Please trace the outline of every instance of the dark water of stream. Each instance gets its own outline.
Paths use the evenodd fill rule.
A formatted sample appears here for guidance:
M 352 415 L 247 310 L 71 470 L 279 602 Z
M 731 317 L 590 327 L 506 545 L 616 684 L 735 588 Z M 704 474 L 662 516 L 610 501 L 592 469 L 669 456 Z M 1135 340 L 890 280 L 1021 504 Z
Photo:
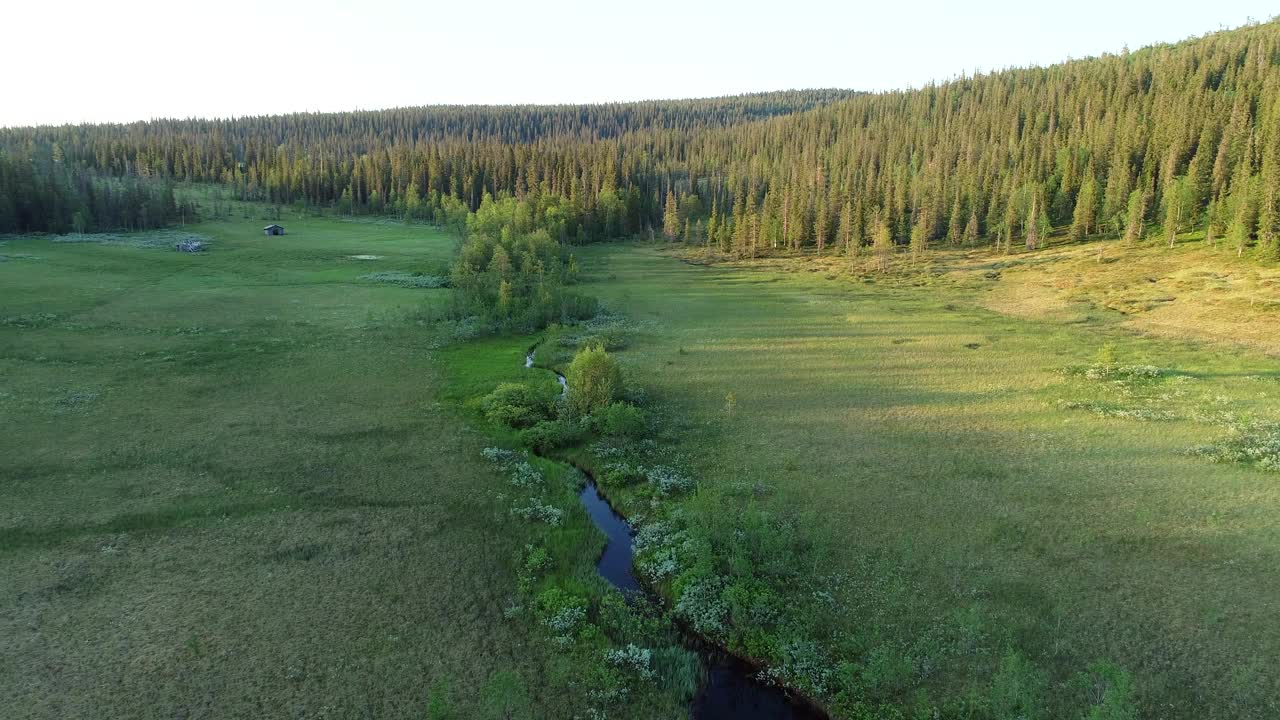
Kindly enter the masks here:
M 691 704 L 690 715 L 693 720 L 826 720 L 826 715 L 789 695 L 779 687 L 758 681 L 750 664 L 692 638 L 686 637 L 691 647 L 697 650 L 702 659 L 705 672 L 702 684 Z M 644 592 L 633 571 L 632 529 L 624 517 L 617 513 L 603 496 L 593 480 L 589 480 L 579 494 L 579 499 L 593 522 L 607 537 L 606 546 L 596 565 L 599 574 L 628 598 Z M 534 368 L 534 350 L 530 349 L 525 359 L 525 368 Z M 564 393 L 568 391 L 566 378 L 557 371 L 556 375 Z
M 600 493 L 595 481 L 589 481 L 579 493 L 579 499 L 593 522 L 606 536 L 607 544 L 596 565 L 599 574 L 623 593 L 625 598 L 644 592 L 632 570 L 633 551 L 632 546 L 632 531 L 627 521 L 612 508 Z
M 740 718 L 747 720 L 825 720 L 826 716 L 793 699 L 776 686 L 764 684 L 755 679 L 749 668 L 739 660 L 716 653 L 709 658 L 704 653 L 704 661 L 707 665 L 707 675 L 691 707 L 691 717 L 695 720 L 727 720 Z
M 778 687 L 762 683 L 755 679 L 752 668 L 744 662 L 718 650 L 691 642 L 702 658 L 705 673 L 702 684 L 691 705 L 691 717 L 695 720 L 816 720 L 824 717 L 789 697 Z M 625 519 L 613 509 L 602 495 L 594 481 L 588 481 L 579 494 L 579 498 L 593 522 L 607 537 L 606 546 L 596 564 L 598 573 L 629 598 L 643 594 L 644 590 L 633 572 L 632 529 Z

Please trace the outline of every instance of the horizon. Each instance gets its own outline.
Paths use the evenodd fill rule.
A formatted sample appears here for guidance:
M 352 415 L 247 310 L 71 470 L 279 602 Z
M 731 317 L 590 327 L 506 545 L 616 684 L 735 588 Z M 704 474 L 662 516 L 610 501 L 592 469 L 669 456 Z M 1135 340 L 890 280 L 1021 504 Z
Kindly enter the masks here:
M 75 19 L 59 29 L 68 38 L 59 54 L 50 56 L 42 35 L 28 33 L 0 48 L 0 60 L 17 67 L 41 56 L 44 72 L 15 75 L 0 115 L 0 127 L 120 124 L 166 120 L 233 120 L 238 118 L 445 106 L 600 105 L 711 98 L 806 89 L 841 89 L 871 93 L 906 91 L 973 75 L 1055 64 L 1194 39 L 1217 32 L 1275 20 L 1274 9 L 1254 0 L 1231 0 L 1206 8 L 1185 3 L 1140 2 L 1116 8 L 1097 0 L 1083 0 L 1066 12 L 1042 9 L 1029 18 L 1011 0 L 997 0 L 978 7 L 952 7 L 938 1 L 891 8 L 832 8 L 807 0 L 763 31 L 753 21 L 764 3 L 686 8 L 667 1 L 641 16 L 563 0 L 553 8 L 498 7 L 486 15 L 502 21 L 479 28 L 499 36 L 495 43 L 451 32 L 441 35 L 436 25 L 466 27 L 479 21 L 454 7 L 414 8 L 404 0 L 388 0 L 378 8 L 394 20 L 328 3 L 319 8 L 293 0 L 278 0 L 260 8 L 246 0 L 230 0 L 231 9 L 208 18 L 192 13 L 171 19 L 158 0 L 128 0 L 126 8 L 102 8 L 74 1 L 19 9 L 17 26 L 43 26 Z M 103 37 L 128 36 L 139 22 L 150 35 L 181 33 L 187 23 L 205 23 L 201 38 L 214 38 L 214 50 L 166 63 L 154 62 L 155 46 L 127 40 L 112 47 L 123 67 L 139 64 L 136 91 L 121 94 L 116 83 L 83 84 L 83 67 L 99 60 Z M 687 17 L 666 50 L 640 59 L 608 41 L 613 29 L 627 23 L 630 36 L 646 36 L 665 9 Z M 563 11 L 582 5 L 565 35 L 571 40 L 548 45 L 538 31 L 557 32 Z M 507 81 L 512 67 L 528 67 L 531 55 L 546 76 L 515 84 Z M 287 63 L 336 45 L 315 68 L 302 71 Z M 244 32 L 241 16 L 266 18 L 260 25 L 281 28 L 269 34 Z M 476 72 L 464 74 L 433 59 L 456 56 Z M 1094 9 L 1116 19 L 1097 27 Z M 567 41 L 587 47 L 581 54 L 564 49 Z M 901 32 L 866 32 L 879 27 L 903 27 Z M 821 14 L 825 22 L 816 27 L 806 21 Z M 372 54 L 378 61 L 351 60 Z M 720 34 L 699 32 L 713 26 Z M 734 19 L 745 10 L 748 21 Z

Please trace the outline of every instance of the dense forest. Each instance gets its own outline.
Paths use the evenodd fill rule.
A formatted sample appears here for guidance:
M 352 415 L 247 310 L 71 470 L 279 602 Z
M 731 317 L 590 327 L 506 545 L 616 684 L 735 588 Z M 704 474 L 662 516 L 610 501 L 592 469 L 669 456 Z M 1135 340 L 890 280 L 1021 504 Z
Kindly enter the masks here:
M 43 207 L 39 189 L 15 171 L 47 153 L 77 170 L 112 177 L 224 183 L 244 198 L 333 208 L 342 213 L 390 213 L 425 219 L 440 217 L 451 198 L 477 210 L 486 197 L 555 196 L 564 202 L 558 240 L 574 242 L 653 231 L 741 256 L 803 251 L 855 253 L 868 246 L 908 245 L 918 254 L 939 243 L 1034 249 L 1057 231 L 1075 239 L 1101 234 L 1132 240 L 1204 228 L 1208 239 L 1268 259 L 1280 258 L 1280 23 L 1273 22 L 1122 54 L 969 77 L 913 90 L 866 95 L 834 90 L 780 92 L 726 98 L 585 106 L 433 107 L 352 113 L 0 130 L 0 151 L 9 170 L 0 174 L 0 231 L 65 224 L 32 220 Z
M 118 176 L 106 175 L 79 165 L 66 162 L 55 145 L 39 145 L 20 160 L 0 151 L 0 232 L 52 232 L 56 233 L 148 229 L 165 226 L 194 216 L 194 208 L 181 206 L 176 202 L 172 183 L 167 180 L 149 180 L 129 174 Z

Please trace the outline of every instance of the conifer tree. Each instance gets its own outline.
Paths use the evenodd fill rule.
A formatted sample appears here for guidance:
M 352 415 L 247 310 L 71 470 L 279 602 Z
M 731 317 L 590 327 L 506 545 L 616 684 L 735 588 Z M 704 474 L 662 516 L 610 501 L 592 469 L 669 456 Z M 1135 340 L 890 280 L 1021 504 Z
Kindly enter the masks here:
M 892 231 L 886 217 L 888 213 L 883 209 L 879 209 L 871 227 L 871 233 L 870 244 L 874 253 L 877 269 L 883 272 L 889 269 L 894 249 Z
M 667 240 L 675 240 L 679 238 L 681 227 L 679 212 L 675 194 L 673 190 L 668 190 L 664 204 L 663 217 L 663 234 Z
M 1123 238 L 1126 245 L 1131 246 L 1141 239 L 1145 222 L 1147 203 L 1146 193 L 1141 190 L 1135 190 L 1130 193 L 1127 203 L 1126 218 Z
M 1043 239 L 1044 226 L 1048 224 L 1046 218 L 1043 223 L 1044 212 L 1040 204 L 1039 192 L 1033 194 L 1026 226 L 1025 246 L 1027 250 L 1034 250 L 1039 247 Z
M 854 232 L 853 207 L 851 203 L 846 201 L 840 212 L 837 234 L 840 247 L 846 254 L 856 253 L 856 245 Z
M 829 229 L 830 218 L 827 210 L 825 197 L 820 193 L 815 209 L 813 234 L 818 256 L 822 256 L 827 240 Z
M 919 259 L 923 254 L 927 252 L 932 230 L 930 217 L 927 209 L 920 211 L 917 220 L 912 229 L 910 240 L 910 247 L 913 260 Z
M 1081 186 L 1072 215 L 1072 222 L 1069 232 L 1069 239 L 1073 241 L 1079 241 L 1091 234 L 1097 213 L 1097 185 L 1090 170 Z

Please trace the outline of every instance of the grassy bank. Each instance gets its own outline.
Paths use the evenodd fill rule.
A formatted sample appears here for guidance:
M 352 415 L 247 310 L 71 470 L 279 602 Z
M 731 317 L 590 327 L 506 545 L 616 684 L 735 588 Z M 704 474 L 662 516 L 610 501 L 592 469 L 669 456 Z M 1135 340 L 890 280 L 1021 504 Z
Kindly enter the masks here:
M 1274 475 L 1249 465 L 1211 462 L 1191 451 L 1228 441 L 1240 423 L 1272 418 L 1278 375 L 1264 358 L 1228 347 L 1142 338 L 1105 316 L 1069 323 L 1014 318 L 985 309 L 981 292 L 962 283 L 830 280 L 785 264 L 699 267 L 679 262 L 651 247 L 609 246 L 581 253 L 589 290 L 628 314 L 641 328 L 622 362 L 664 406 L 676 409 L 685 427 L 672 449 L 690 460 L 699 482 L 712 489 L 759 488 L 716 495 L 787 517 L 813 538 L 822 562 L 809 569 L 837 593 L 828 642 L 839 650 L 834 672 L 867 697 L 884 697 L 925 707 L 941 699 L 992 693 L 1011 650 L 1043 670 L 1044 716 L 1063 716 L 1089 695 L 1078 672 L 1100 661 L 1128 669 L 1143 715 L 1172 717 L 1268 717 L 1280 695 L 1265 661 L 1280 651 L 1280 638 L 1267 620 L 1279 588 L 1271 572 L 1280 544 L 1272 519 L 1280 502 Z M 1157 367 L 1150 379 L 1087 371 L 1092 367 Z

